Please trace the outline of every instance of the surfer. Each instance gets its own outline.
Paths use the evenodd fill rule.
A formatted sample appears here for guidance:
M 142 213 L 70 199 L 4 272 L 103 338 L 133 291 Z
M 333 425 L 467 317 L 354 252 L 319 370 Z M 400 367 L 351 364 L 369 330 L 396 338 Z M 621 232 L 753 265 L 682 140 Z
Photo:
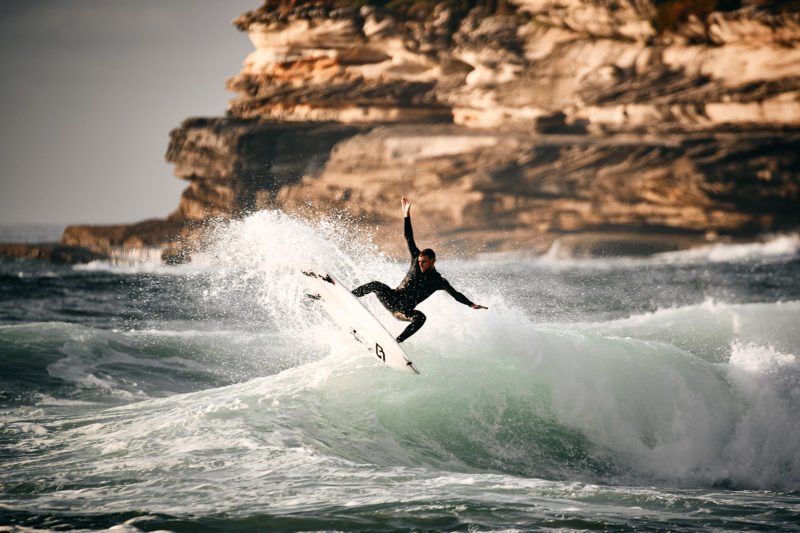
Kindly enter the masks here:
M 436 255 L 432 249 L 419 250 L 414 241 L 410 217 L 410 209 L 411 203 L 406 197 L 402 197 L 401 204 L 404 217 L 404 234 L 411 257 L 411 265 L 405 277 L 397 288 L 393 289 L 381 282 L 373 281 L 360 286 L 351 292 L 358 298 L 370 293 L 375 293 L 381 303 L 396 319 L 412 322 L 396 339 L 399 344 L 419 330 L 426 320 L 426 316 L 414 308 L 437 290 L 444 290 L 457 301 L 474 309 L 489 309 L 474 303 L 453 288 L 447 280 L 441 276 L 435 268 Z

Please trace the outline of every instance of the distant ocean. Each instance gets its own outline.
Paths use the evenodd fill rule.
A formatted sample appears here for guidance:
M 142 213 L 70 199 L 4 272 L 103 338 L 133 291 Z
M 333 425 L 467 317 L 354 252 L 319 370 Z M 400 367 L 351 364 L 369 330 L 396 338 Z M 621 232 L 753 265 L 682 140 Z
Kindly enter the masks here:
M 333 221 L 310 223 L 276 212 L 262 212 L 218 229 L 211 248 L 191 264 L 170 268 L 146 258 L 69 267 L 9 258 L 0 258 L 0 531 L 357 531 L 800 531 L 800 236 L 778 235 L 750 245 L 720 245 L 640 259 L 561 260 L 510 254 L 463 258 L 441 253 L 436 267 L 461 291 L 490 310 L 473 311 L 439 292 L 419 307 L 429 320 L 405 345 L 421 376 L 398 373 L 367 356 L 306 297 L 300 267 L 327 269 L 351 286 L 374 279 L 396 285 L 408 266 L 379 254 L 365 237 L 348 234 Z M 362 299 L 394 333 L 403 329 L 371 296 Z
M 56 242 L 60 240 L 65 228 L 65 225 L 29 224 L 0 224 L 0 243 L 35 243 Z

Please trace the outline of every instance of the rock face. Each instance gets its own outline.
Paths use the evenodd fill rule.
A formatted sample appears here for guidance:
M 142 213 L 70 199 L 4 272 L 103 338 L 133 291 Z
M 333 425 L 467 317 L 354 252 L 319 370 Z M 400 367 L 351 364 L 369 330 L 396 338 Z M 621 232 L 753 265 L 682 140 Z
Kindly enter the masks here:
M 392 10 L 369 4 L 362 6 L 334 0 L 268 0 L 262 7 L 238 17 L 233 23 L 249 35 L 256 49 L 246 58 L 241 72 L 226 83 L 240 95 L 230 102 L 226 118 L 189 119 L 172 132 L 166 159 L 175 163 L 175 176 L 190 181 L 177 210 L 161 223 L 161 237 L 145 238 L 146 230 L 134 227 L 127 238 L 114 228 L 67 228 L 64 244 L 129 246 L 149 243 L 160 245 L 200 234 L 203 221 L 211 217 L 237 217 L 254 209 L 277 208 L 310 215 L 349 212 L 355 224 L 386 225 L 387 250 L 398 250 L 399 197 L 405 193 L 414 199 L 418 230 L 438 243 L 474 250 L 547 249 L 557 238 L 593 253 L 667 250 L 717 238 L 750 238 L 765 232 L 799 229 L 800 154 L 800 18 L 797 13 L 773 13 L 743 1 L 732 11 L 687 12 L 658 26 L 664 6 L 707 5 L 676 0 L 653 3 L 647 0 L 510 0 L 459 9 L 450 3 L 391 3 Z
M 179 207 L 169 218 L 174 221 L 201 221 L 209 218 L 234 216 L 254 210 L 259 196 L 261 204 L 282 187 L 296 183 L 305 175 L 321 172 L 333 147 L 340 141 L 366 130 L 348 125 L 307 123 L 301 124 L 285 124 L 221 118 L 217 119 L 187 119 L 180 128 L 173 131 L 166 157 L 169 162 L 175 163 L 175 176 L 191 181 L 189 187 L 183 191 Z

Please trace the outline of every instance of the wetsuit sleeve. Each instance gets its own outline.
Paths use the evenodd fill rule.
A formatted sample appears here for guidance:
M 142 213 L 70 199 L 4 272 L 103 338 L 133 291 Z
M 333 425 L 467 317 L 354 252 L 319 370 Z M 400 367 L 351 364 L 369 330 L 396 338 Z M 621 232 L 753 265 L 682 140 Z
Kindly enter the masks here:
M 413 232 L 411 223 L 410 216 L 404 218 L 404 235 L 407 242 L 410 254 L 412 259 L 416 260 L 419 255 L 420 251 L 416 245 L 413 236 Z
M 452 296 L 455 300 L 462 304 L 470 306 L 474 305 L 474 303 L 461 293 L 455 290 L 446 279 L 442 278 L 442 289 Z

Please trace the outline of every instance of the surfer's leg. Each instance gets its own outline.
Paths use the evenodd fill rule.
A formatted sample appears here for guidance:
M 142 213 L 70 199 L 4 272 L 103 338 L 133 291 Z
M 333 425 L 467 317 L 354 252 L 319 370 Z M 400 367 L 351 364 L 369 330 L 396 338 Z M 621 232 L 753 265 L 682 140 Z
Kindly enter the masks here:
M 399 344 L 419 330 L 426 321 L 426 317 L 422 312 L 415 310 L 409 313 L 403 313 L 397 312 L 393 313 L 395 317 L 404 320 L 411 321 L 411 324 L 395 339 Z
M 373 281 L 362 285 L 356 288 L 351 291 L 355 296 L 360 297 L 370 293 L 375 292 L 379 294 L 387 290 L 391 290 L 388 286 L 383 283 L 377 281 Z
M 400 303 L 396 294 L 396 291 L 385 284 L 377 281 L 373 281 L 358 287 L 351 292 L 356 296 L 360 297 L 370 293 L 375 293 L 379 300 L 386 309 L 394 313 L 400 307 Z
M 426 319 L 425 315 L 421 312 L 416 310 L 404 311 L 404 307 L 395 289 L 393 289 L 381 282 L 373 281 L 358 287 L 351 292 L 356 296 L 360 297 L 370 293 L 375 293 L 382 305 L 393 314 L 394 317 L 400 320 L 412 322 L 397 338 L 397 342 L 401 342 L 409 337 L 422 327 Z

